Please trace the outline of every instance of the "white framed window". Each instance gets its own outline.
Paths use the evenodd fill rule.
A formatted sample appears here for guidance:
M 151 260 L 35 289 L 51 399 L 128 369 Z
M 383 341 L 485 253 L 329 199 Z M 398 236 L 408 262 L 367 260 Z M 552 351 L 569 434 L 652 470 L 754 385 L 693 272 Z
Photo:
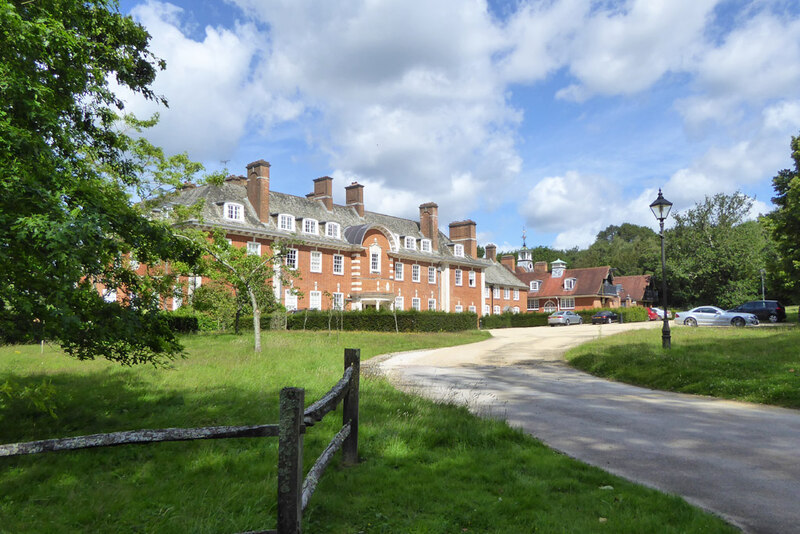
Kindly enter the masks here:
M 287 266 L 291 269 L 297 269 L 298 265 L 298 258 L 299 254 L 297 249 L 288 249 L 286 254 L 285 261 Z
M 140 263 L 134 257 L 132 253 L 129 258 L 129 266 L 132 271 L 136 271 L 139 269 Z
M 548 300 L 545 304 L 543 310 L 544 312 L 549 313 L 556 311 L 556 306 L 554 301 L 550 300 Z
M 339 239 L 340 237 L 340 224 L 333 222 L 327 222 L 326 225 L 325 235 L 332 238 Z
M 240 221 L 244 219 L 244 212 L 243 205 L 237 203 L 227 202 L 223 204 L 224 218 L 228 220 Z
M 412 297 L 412 303 L 411 307 L 413 310 L 420 311 L 421 302 L 419 298 L 414 297 L 413 299 Z
M 534 280 L 529 282 L 529 290 L 532 291 L 539 291 L 541 286 L 541 280 Z
M 172 311 L 178 310 L 182 306 L 183 302 L 183 288 L 179 286 L 174 288 L 173 292 L 172 301 Z
M 332 294 L 332 304 L 334 310 L 344 310 L 344 294 L 340 292 L 336 292 Z
M 252 255 L 261 256 L 261 243 L 255 242 L 247 242 L 247 253 L 248 255 Z
M 493 298 L 498 299 L 500 298 L 500 288 L 495 287 L 493 290 Z
M 498 315 L 501 314 L 501 310 L 499 305 L 495 305 L 493 308 L 493 313 L 494 315 Z
M 109 289 L 104 292 L 103 297 L 104 301 L 108 303 L 113 303 L 117 301 L 117 291 L 114 289 Z
M 475 271 L 469 271 L 468 275 L 468 279 L 469 287 L 476 287 L 476 275 Z
M 464 251 L 464 246 L 461 244 L 455 244 L 454 247 L 453 252 L 456 257 L 463 257 L 465 256 Z
M 376 273 L 381 274 L 381 253 L 379 249 L 375 250 L 374 249 L 370 251 L 370 273 Z
M 454 273 L 455 283 L 456 286 L 462 286 L 463 278 L 462 270 L 460 269 L 455 269 Z
M 520 308 L 518 306 L 514 306 L 512 310 L 513 313 L 515 314 L 519 314 L 520 312 Z
M 431 251 L 431 240 L 427 239 L 422 239 L 420 242 L 420 248 L 422 252 L 426 252 L 430 253 Z
M 278 214 L 278 228 L 282 230 L 289 231 L 295 231 L 295 220 L 294 216 L 286 214 Z
M 491 313 L 491 309 L 489 305 L 484 305 L 483 315 L 490 315 Z
M 309 309 L 316 310 L 321 310 L 322 295 L 321 291 L 309 291 Z
M 574 309 L 575 307 L 575 299 L 572 297 L 563 297 L 559 299 L 559 303 L 560 309 Z
M 420 266 L 418 265 L 412 265 L 412 282 L 420 282 Z
M 503 297 L 505 300 L 509 300 L 511 296 L 509 288 L 504 288 L 503 293 Z
M 398 281 L 402 281 L 404 280 L 404 276 L 403 265 L 401 262 L 396 262 L 394 268 L 394 272 L 395 280 Z
M 432 266 L 428 266 L 428 283 L 431 284 L 435 284 L 436 282 L 436 268 Z
M 436 299 L 428 299 L 428 310 L 433 311 L 437 310 L 436 309 Z
M 288 311 L 297 310 L 297 304 L 298 298 L 293 289 L 285 289 L 284 305 Z
M 476 308 L 476 306 L 472 305 L 471 304 L 468 308 L 468 311 L 472 313 L 477 313 Z
M 412 236 L 405 236 L 404 241 L 404 248 L 411 250 L 416 250 L 416 239 Z
M 314 219 L 306 218 L 303 221 L 303 233 L 317 235 L 318 233 L 318 221 Z
M 528 311 L 538 311 L 539 309 L 539 299 L 535 298 L 528 298 L 527 307 Z
M 310 251 L 310 272 L 321 273 L 322 271 L 322 251 Z
M 400 296 L 396 296 L 394 302 L 395 310 L 400 310 L 400 311 L 404 310 L 404 297 Z
M 484 287 L 484 298 L 490 298 L 491 296 L 491 289 L 487 286 L 488 287 Z
M 202 276 L 190 275 L 188 278 L 188 286 L 187 293 L 189 296 L 193 295 L 194 291 L 202 285 Z
M 520 296 L 520 294 L 519 289 L 514 289 L 513 296 L 513 300 L 518 301 Z
M 459 304 L 455 305 L 455 311 L 456 313 L 460 313 L 463 312 L 463 306 Z
M 333 274 L 338 275 L 344 275 L 344 256 L 339 254 L 333 254 Z
M 564 289 L 567 290 L 573 290 L 575 285 L 575 278 L 569 278 L 564 280 Z

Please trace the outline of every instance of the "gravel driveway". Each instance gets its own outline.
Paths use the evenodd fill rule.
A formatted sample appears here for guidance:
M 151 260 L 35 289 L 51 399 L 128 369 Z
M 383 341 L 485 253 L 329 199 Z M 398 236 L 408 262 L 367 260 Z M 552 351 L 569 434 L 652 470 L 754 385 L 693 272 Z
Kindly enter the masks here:
M 599 336 L 634 328 L 659 328 L 662 323 L 633 323 L 621 325 L 591 325 L 492 330 L 493 339 L 471 345 L 390 355 L 364 364 L 386 374 L 396 386 L 431 398 L 465 404 L 480 415 L 499 417 L 521 428 L 556 450 L 634 481 L 672 493 L 721 516 L 749 533 L 800 533 L 800 415 L 798 411 L 651 390 L 603 380 L 570 368 L 563 361 L 563 353 L 569 348 Z

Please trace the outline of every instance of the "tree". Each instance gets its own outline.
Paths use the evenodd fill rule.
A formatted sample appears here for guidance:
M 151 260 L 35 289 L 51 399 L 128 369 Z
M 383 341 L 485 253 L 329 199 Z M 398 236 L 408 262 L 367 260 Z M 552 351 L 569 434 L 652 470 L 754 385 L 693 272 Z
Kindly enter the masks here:
M 284 284 L 293 276 L 297 276 L 297 272 L 286 268 L 283 261 L 287 243 L 272 243 L 271 252 L 263 255 L 250 255 L 245 248 L 238 248 L 229 244 L 222 229 L 215 229 L 210 238 L 206 232 L 198 229 L 183 228 L 181 236 L 203 250 L 206 260 L 199 270 L 212 278 L 225 282 L 240 295 L 246 295 L 252 308 L 254 335 L 254 352 L 261 352 L 261 313 L 272 311 L 278 307 L 271 284 L 275 276 L 279 277 Z
M 767 253 L 770 245 L 768 233 L 760 222 L 746 219 L 752 206 L 752 199 L 738 192 L 731 195 L 719 194 L 709 197 L 683 213 L 675 213 L 675 227 L 666 233 L 669 291 L 673 305 L 714 304 L 726 308 L 757 298 L 760 294 L 760 269 L 765 266 Z
M 614 267 L 616 275 L 635 275 L 655 272 L 660 263 L 660 246 L 657 234 L 649 228 L 624 222 L 621 226 L 611 225 L 597 234 L 595 242 L 579 256 L 579 267 L 589 267 L 607 265 Z
M 111 88 L 109 79 L 147 98 L 167 103 L 150 88 L 158 70 L 166 65 L 148 50 L 149 36 L 143 27 L 119 13 L 115 0 L 0 0 L 0 169 L 0 322 L 37 326 L 45 337 L 58 340 L 67 352 L 81 359 L 105 358 L 127 364 L 146 362 L 158 363 L 179 353 L 182 348 L 159 313 L 157 295 L 170 289 L 171 277 L 151 278 L 137 276 L 130 267 L 129 255 L 150 266 L 178 260 L 191 265 L 199 259 L 200 250 L 177 238 L 165 222 L 147 219 L 132 203 L 128 193 L 143 186 L 142 165 L 131 153 L 137 142 L 120 129 L 117 111 L 124 107 Z M 96 289 L 96 283 L 125 294 L 125 303 L 105 302 Z
M 772 200 L 777 207 L 768 217 L 772 237 L 779 255 L 776 265 L 780 271 L 775 274 L 777 278 L 783 281 L 784 289 L 794 302 L 800 302 L 800 245 L 800 190 L 800 136 L 793 137 L 791 143 L 791 154 L 794 161 L 794 172 L 786 169 L 780 171 L 773 179 L 773 185 L 776 195 Z

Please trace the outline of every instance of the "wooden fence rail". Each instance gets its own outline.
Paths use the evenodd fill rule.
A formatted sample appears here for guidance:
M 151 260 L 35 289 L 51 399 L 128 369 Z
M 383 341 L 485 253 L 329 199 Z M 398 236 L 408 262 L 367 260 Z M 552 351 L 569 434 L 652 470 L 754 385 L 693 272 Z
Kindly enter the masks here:
M 0 457 L 7 457 L 58 451 L 135 444 L 148 444 L 157 442 L 252 437 L 278 437 L 278 530 L 257 531 L 244 534 L 300 534 L 302 527 L 302 514 L 309 502 L 321 477 L 337 451 L 342 450 L 344 464 L 351 465 L 358 463 L 358 441 L 360 349 L 345 349 L 344 376 L 320 399 L 303 411 L 305 389 L 286 387 L 280 391 L 280 416 L 278 424 L 192 428 L 149 429 L 0 445 Z M 303 436 L 306 430 L 321 420 L 338 406 L 341 401 L 343 405 L 343 425 L 317 460 L 304 479 L 302 471 L 303 461 Z

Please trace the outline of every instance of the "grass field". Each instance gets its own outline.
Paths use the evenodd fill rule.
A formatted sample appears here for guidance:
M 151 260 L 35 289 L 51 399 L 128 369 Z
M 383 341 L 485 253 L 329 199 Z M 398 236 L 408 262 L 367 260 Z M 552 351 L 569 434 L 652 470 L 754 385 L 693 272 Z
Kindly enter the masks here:
M 570 350 L 566 356 L 571 365 L 601 377 L 656 389 L 713 396 L 723 398 L 795 408 L 800 408 L 800 328 L 787 323 L 787 326 L 747 328 L 693 328 L 680 326 L 672 328 L 672 350 L 664 351 L 661 347 L 661 329 L 635 331 L 594 341 Z
M 304 516 L 305 532 L 362 533 L 675 532 L 735 532 L 734 528 L 678 499 L 630 483 L 552 451 L 504 423 L 476 418 L 464 408 L 438 404 L 396 391 L 383 379 L 367 378 L 361 386 L 360 465 L 344 469 L 337 459 L 326 473 Z M 38 346 L 0 347 L 0 384 L 10 379 L 20 386 L 49 382 L 55 389 L 57 420 L 18 401 L 0 407 L 0 439 L 2 443 L 133 429 L 278 422 L 278 392 L 283 385 L 305 386 L 307 404 L 322 395 L 342 373 L 343 347 L 361 347 L 363 359 L 381 353 L 485 339 L 486 333 L 411 335 L 364 333 L 269 333 L 265 334 L 265 354 L 252 354 L 250 337 L 200 336 L 187 338 L 188 359 L 176 361 L 172 369 L 124 368 L 105 362 L 77 362 L 48 347 L 41 356 Z M 275 527 L 277 439 L 265 438 L 137 445 L 0 459 L 0 532 L 199 532 L 237 532 Z M 342 422 L 334 416 L 307 432 L 305 447 L 306 470 Z

